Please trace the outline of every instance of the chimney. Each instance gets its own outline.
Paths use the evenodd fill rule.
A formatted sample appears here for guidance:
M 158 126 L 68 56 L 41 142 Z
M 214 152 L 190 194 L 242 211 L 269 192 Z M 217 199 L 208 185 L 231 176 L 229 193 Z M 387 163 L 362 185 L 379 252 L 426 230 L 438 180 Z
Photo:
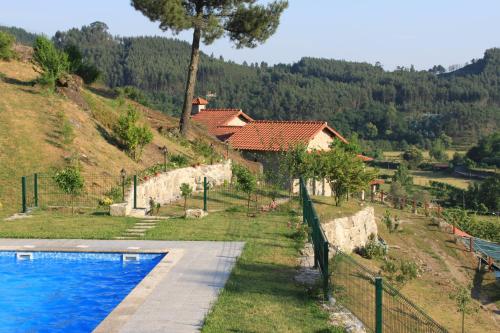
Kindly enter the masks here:
M 193 115 L 198 114 L 201 110 L 205 109 L 208 102 L 207 100 L 201 97 L 198 97 L 194 99 L 192 103 L 192 110 L 191 114 Z

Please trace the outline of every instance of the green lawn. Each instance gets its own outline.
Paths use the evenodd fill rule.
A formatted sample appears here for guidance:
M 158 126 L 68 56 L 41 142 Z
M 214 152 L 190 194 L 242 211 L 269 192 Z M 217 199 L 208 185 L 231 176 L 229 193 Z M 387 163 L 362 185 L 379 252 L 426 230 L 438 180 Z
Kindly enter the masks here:
M 0 220 L 0 238 L 56 238 L 89 239 L 110 239 L 116 236 L 120 236 L 124 231 L 135 223 L 136 219 L 132 218 L 112 217 L 108 216 L 90 215 L 76 215 L 51 213 L 42 211 L 34 213 L 33 217 L 10 221 Z
M 159 226 L 146 234 L 146 239 L 179 240 L 222 240 L 245 241 L 246 246 L 217 302 L 206 320 L 203 332 L 343 332 L 328 325 L 328 315 L 317 302 L 319 295 L 315 292 L 308 292 L 305 287 L 297 284 L 294 280 L 296 273 L 298 250 L 303 246 L 302 241 L 293 238 L 295 230 L 287 226 L 290 216 L 287 212 L 264 213 L 254 218 L 247 217 L 245 213 L 231 212 L 220 212 L 212 214 L 201 220 L 187 220 L 178 218 L 162 221 Z

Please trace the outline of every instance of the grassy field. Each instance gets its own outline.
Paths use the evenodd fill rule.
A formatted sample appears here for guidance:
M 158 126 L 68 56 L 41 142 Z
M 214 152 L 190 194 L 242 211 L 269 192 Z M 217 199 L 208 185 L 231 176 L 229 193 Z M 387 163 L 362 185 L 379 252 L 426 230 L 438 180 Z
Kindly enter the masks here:
M 400 161 L 403 151 L 384 151 L 383 154 L 384 158 L 388 160 L 395 161 Z M 467 152 L 460 150 L 448 149 L 446 152 L 448 159 L 452 159 L 454 154 L 457 153 L 464 154 Z M 429 154 L 429 152 L 423 149 L 422 153 L 425 161 L 429 161 L 431 160 Z
M 1 220 L 0 225 L 0 238 L 56 238 L 87 239 L 110 239 L 116 236 L 120 236 L 123 232 L 134 224 L 137 220 L 133 218 L 128 218 L 114 217 L 99 215 L 79 215 L 48 213 L 50 212 L 36 212 L 32 217 L 10 221 Z
M 481 279 L 475 289 L 479 301 L 474 302 L 478 312 L 467 317 L 466 324 L 466 332 L 489 332 L 495 331 L 495 325 L 492 318 L 496 299 L 498 302 L 498 286 L 492 273 L 478 274 L 475 270 L 477 262 L 461 245 L 455 243 L 453 236 L 433 225 L 431 219 L 379 205 L 375 205 L 379 233 L 390 246 L 388 255 L 390 259 L 397 263 L 402 260 L 415 262 L 419 267 L 421 272 L 418 278 L 400 286 L 402 293 L 421 307 L 433 318 L 452 332 L 458 332 L 460 328 L 460 315 L 456 312 L 454 303 L 449 296 L 458 285 L 466 286 L 474 281 Z M 402 229 L 396 232 L 389 233 L 385 225 L 380 221 L 386 209 L 393 215 L 399 216 L 402 222 Z M 382 260 L 368 260 L 356 255 L 356 260 L 376 272 L 381 270 Z M 481 302 L 486 309 L 480 307 Z
M 415 185 L 428 187 L 430 185 L 430 181 L 435 181 L 445 183 L 463 189 L 467 189 L 469 185 L 474 183 L 476 181 L 457 177 L 455 177 L 446 172 L 434 171 L 410 170 Z M 396 170 L 391 169 L 378 169 L 380 175 L 387 175 L 392 176 Z

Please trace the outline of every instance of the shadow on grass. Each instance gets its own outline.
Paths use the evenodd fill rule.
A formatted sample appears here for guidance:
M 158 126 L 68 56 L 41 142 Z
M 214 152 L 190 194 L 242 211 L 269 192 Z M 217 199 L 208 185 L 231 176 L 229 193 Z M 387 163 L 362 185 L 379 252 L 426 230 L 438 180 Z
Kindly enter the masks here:
M 95 94 L 105 98 L 112 99 L 116 98 L 119 95 L 113 91 L 109 89 L 100 88 L 96 87 L 88 86 L 86 88 Z
M 35 82 L 36 81 L 31 80 L 29 81 L 25 81 L 19 80 L 15 78 L 7 77 L 6 76 L 2 78 L 2 81 L 8 84 L 30 87 L 34 86 Z

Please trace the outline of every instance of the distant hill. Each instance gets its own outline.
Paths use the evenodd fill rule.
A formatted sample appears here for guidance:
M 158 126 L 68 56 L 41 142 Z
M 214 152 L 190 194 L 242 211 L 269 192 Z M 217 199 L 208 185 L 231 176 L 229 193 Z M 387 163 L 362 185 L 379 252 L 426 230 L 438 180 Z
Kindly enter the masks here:
M 16 37 L 16 41 L 21 44 L 25 45 L 30 46 L 32 45 L 37 36 L 37 34 L 31 33 L 21 28 L 13 27 L 1 26 L 0 24 L 0 31 L 8 32 L 9 33 Z
M 204 96 L 211 92 L 218 96 L 210 101 L 213 107 L 239 107 L 256 119 L 319 119 L 327 121 L 345 135 L 357 132 L 362 139 L 376 141 L 381 148 L 408 144 L 416 144 L 427 148 L 431 141 L 443 132 L 454 138 L 455 143 L 465 146 L 477 141 L 480 137 L 497 130 L 500 120 L 500 49 L 486 50 L 485 57 L 449 74 L 435 68 L 425 71 L 417 71 L 412 68 L 401 67 L 394 71 L 386 71 L 379 65 L 327 59 L 304 58 L 293 64 L 281 64 L 270 66 L 263 62 L 240 65 L 202 53 L 196 94 Z M 56 33 L 53 40 L 61 47 L 72 44 L 78 45 L 89 60 L 101 69 L 105 83 L 111 87 L 131 85 L 142 89 L 147 95 L 152 105 L 171 115 L 178 115 L 182 106 L 186 72 L 190 50 L 190 44 L 178 40 L 158 37 L 113 37 L 109 33 L 106 25 L 100 21 L 81 28 Z

